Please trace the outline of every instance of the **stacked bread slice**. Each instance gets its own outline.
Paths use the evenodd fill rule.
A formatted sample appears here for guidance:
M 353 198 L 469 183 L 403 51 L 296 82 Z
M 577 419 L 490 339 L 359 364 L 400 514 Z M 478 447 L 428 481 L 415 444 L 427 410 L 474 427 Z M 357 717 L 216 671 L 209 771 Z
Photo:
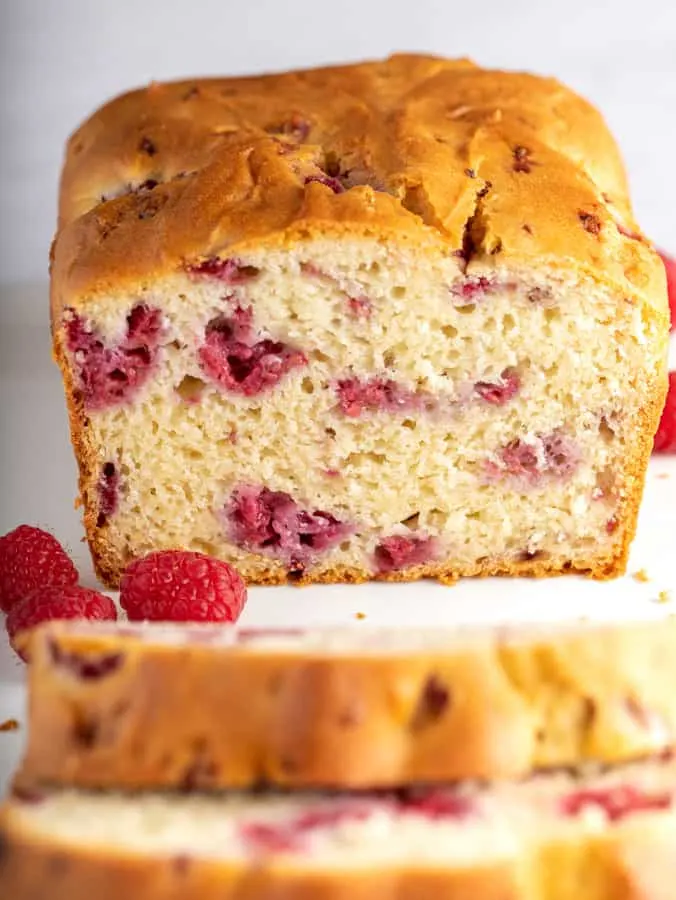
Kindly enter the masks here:
M 30 730 L 24 759 L 0 818 L 0 896 L 19 900 L 343 900 L 672 900 L 676 895 L 676 620 L 641 624 L 403 631 L 362 628 L 304 631 L 156 625 L 50 623 L 30 636 Z

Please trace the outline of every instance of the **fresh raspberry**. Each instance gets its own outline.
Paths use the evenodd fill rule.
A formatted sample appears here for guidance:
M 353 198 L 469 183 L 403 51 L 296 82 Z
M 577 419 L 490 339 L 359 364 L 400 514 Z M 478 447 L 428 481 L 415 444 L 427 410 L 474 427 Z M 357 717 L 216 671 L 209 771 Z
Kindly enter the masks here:
M 53 535 L 33 526 L 22 525 L 0 538 L 0 608 L 7 613 L 13 605 L 37 589 L 49 585 L 75 585 L 78 580 L 78 574 L 74 564 L 60 544 Z
M 676 260 L 662 252 L 658 251 L 666 270 L 668 297 L 670 311 L 671 327 L 672 331 L 676 329 Z
M 235 622 L 242 612 L 246 599 L 246 587 L 238 572 L 226 563 L 200 553 L 176 550 L 153 552 L 127 566 L 121 582 L 120 602 L 130 620 L 155 620 L 189 622 Z
M 16 635 L 20 632 L 33 627 L 44 621 L 59 619 L 115 620 L 117 616 L 115 605 L 110 598 L 96 591 L 70 584 L 65 585 L 51 585 L 39 588 L 12 606 L 6 620 L 6 628 L 13 646 Z M 23 653 L 18 651 L 24 659 Z
M 676 371 L 669 373 L 669 386 L 665 405 L 654 441 L 653 451 L 657 453 L 672 453 L 676 452 Z

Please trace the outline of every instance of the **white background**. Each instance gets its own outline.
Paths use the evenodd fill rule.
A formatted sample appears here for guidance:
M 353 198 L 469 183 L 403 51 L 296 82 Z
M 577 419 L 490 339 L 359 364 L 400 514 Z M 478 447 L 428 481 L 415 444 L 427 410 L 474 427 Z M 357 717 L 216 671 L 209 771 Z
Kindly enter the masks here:
M 449 55 L 468 55 L 484 65 L 526 69 L 559 76 L 602 108 L 625 153 L 639 221 L 659 245 L 676 252 L 676 5 L 673 0 L 533 2 L 519 0 L 372 2 L 361 0 L 283 2 L 271 0 L 0 0 L 0 534 L 24 521 L 49 527 L 73 552 L 87 584 L 93 578 L 73 501 L 76 481 L 58 372 L 50 361 L 47 304 L 47 257 L 55 217 L 57 180 L 64 140 L 77 123 L 111 95 L 149 81 L 189 75 L 243 73 L 386 55 L 393 50 L 429 51 Z M 366 612 L 365 625 L 567 618 L 584 614 L 596 617 L 640 617 L 676 611 L 676 573 L 673 562 L 673 536 L 676 531 L 676 459 L 653 462 L 629 572 L 645 567 L 651 580 L 642 584 L 630 576 L 604 586 L 569 578 L 550 582 L 482 581 L 448 589 L 433 585 L 253 590 L 244 617 L 247 624 L 359 622 L 354 613 Z M 18 714 L 25 726 L 21 669 L 3 643 L 0 625 L 0 720 Z M 17 758 L 23 732 L 0 736 L 0 784 Z M 660 590 L 670 589 L 675 600 L 665 606 L 654 603 Z
M 528 69 L 560 77 L 601 106 L 621 144 L 630 172 L 639 220 L 658 243 L 676 248 L 676 4 L 671 0 L 569 0 L 553 3 L 542 0 L 343 0 L 339 2 L 266 0 L 0 0 L 2 88 L 0 111 L 0 281 L 44 280 L 55 212 L 55 194 L 63 144 L 69 132 L 102 101 L 119 92 L 152 80 L 199 74 L 242 73 L 385 55 L 394 50 L 417 50 L 449 55 L 468 55 L 485 65 Z

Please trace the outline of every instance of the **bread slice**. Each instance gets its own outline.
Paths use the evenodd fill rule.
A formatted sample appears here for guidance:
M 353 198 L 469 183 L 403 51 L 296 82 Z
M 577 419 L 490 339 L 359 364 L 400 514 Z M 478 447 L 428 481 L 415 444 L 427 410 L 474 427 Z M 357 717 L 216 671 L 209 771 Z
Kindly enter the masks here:
M 330 900 L 612 900 L 673 900 L 676 875 L 676 763 L 667 761 L 644 763 L 594 775 L 555 774 L 522 783 L 360 794 L 272 794 L 208 795 L 90 793 L 71 790 L 26 793 L 9 799 L 0 817 L 3 852 L 0 861 L 0 887 L 11 900 L 120 900 Z
M 397 55 L 385 61 L 259 77 L 154 84 L 109 102 L 69 140 L 52 265 L 52 312 L 55 355 L 64 377 L 87 533 L 98 572 L 112 586 L 130 560 L 154 549 L 180 546 L 234 561 L 251 584 L 432 577 L 448 582 L 462 575 L 588 573 L 602 578 L 622 573 L 634 528 L 648 458 L 666 388 L 667 304 L 664 266 L 633 220 L 619 154 L 598 112 L 554 80 L 482 69 L 469 62 Z
M 457 779 L 523 777 L 535 769 L 576 765 L 588 760 L 615 762 L 657 753 L 676 745 L 676 619 L 643 624 L 546 626 L 409 631 L 362 628 L 286 632 L 215 627 L 55 622 L 42 627 L 33 636 L 30 651 L 30 725 L 20 784 L 52 783 L 115 788 L 189 788 L 244 787 L 267 782 L 291 787 L 308 786 L 372 787 Z

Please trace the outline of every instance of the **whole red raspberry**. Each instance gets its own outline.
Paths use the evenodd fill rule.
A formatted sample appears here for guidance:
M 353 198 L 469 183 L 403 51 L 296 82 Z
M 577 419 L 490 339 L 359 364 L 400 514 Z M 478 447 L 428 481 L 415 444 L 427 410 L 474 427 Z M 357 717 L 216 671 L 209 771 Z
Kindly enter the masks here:
M 78 580 L 78 573 L 72 561 L 54 536 L 38 528 L 27 525 L 22 525 L 0 538 L 0 609 L 7 612 L 19 601 L 37 589 L 49 585 L 75 585 Z
M 669 387 L 665 405 L 656 435 L 654 441 L 653 451 L 659 453 L 672 453 L 676 452 L 676 372 L 669 372 Z
M 662 252 L 658 251 L 666 269 L 668 295 L 671 320 L 671 329 L 673 332 L 676 328 L 676 260 Z
M 7 616 L 6 627 L 11 643 L 15 647 L 15 638 L 19 633 L 35 626 L 44 621 L 59 619 L 71 619 L 116 620 L 117 610 L 112 600 L 96 591 L 73 585 L 50 585 L 38 589 L 13 605 Z M 18 649 L 19 654 L 24 658 L 23 653 Z
M 190 622 L 233 622 L 238 619 L 246 600 L 246 587 L 238 572 L 228 564 L 197 552 L 169 550 L 151 553 L 128 566 L 121 580 L 120 604 L 131 620 L 156 620 Z

